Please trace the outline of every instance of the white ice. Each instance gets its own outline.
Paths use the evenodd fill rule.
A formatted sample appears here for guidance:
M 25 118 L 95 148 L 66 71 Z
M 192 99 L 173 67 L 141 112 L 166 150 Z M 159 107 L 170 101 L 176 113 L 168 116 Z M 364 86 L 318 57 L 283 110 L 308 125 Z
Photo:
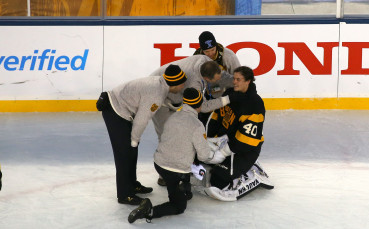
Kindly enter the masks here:
M 236 202 L 221 202 L 202 195 L 195 193 L 184 214 L 154 219 L 151 224 L 139 219 L 133 224 L 128 224 L 127 217 L 134 206 L 118 204 L 116 199 L 115 180 L 115 170 L 112 151 L 103 119 L 98 112 L 76 113 L 0 113 L 0 162 L 3 174 L 3 188 L 0 192 L 0 229 L 47 228 L 182 228 L 223 228 L 274 229 L 299 228 L 313 229 L 320 228 L 369 228 L 369 140 L 369 111 L 327 110 L 298 111 L 293 110 L 267 112 L 264 130 L 265 141 L 260 158 L 261 163 L 275 185 L 275 189 L 267 190 L 260 188 Z M 138 176 L 143 185 L 154 187 L 154 193 L 142 196 L 150 198 L 154 205 L 167 201 L 167 190 L 157 185 L 157 174 L 153 166 L 153 153 L 157 145 L 157 139 L 151 122 L 145 131 L 139 149 Z

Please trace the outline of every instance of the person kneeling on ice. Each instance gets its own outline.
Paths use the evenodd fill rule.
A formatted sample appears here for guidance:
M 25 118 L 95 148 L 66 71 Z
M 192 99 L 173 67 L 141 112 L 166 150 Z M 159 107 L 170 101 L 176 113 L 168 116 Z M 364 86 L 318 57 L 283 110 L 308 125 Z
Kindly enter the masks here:
M 220 163 L 216 159 L 220 154 L 224 154 L 220 150 L 216 152 L 211 151 L 206 139 L 205 128 L 201 121 L 198 118 L 198 113 L 200 112 L 203 100 L 203 94 L 194 88 L 186 88 L 183 94 L 183 107 L 178 111 L 171 115 L 164 125 L 164 130 L 161 136 L 161 139 L 154 155 L 154 165 L 156 170 L 166 183 L 168 193 L 169 201 L 153 207 L 151 201 L 147 198 L 142 201 L 139 207 L 134 210 L 129 214 L 128 219 L 129 223 L 134 223 L 137 219 L 146 218 L 146 220 L 150 220 L 164 216 L 180 214 L 184 212 L 187 206 L 187 201 L 192 198 L 190 179 L 191 166 L 196 154 L 198 159 L 207 163 Z
M 252 70 L 244 65 L 234 70 L 233 81 L 234 88 L 231 88 L 225 91 L 224 95 L 235 92 L 239 93 L 237 101 L 215 111 L 214 111 L 208 124 L 208 140 L 212 145 L 212 141 L 220 145 L 224 145 L 223 141 L 228 141 L 228 146 L 233 153 L 229 156 L 225 157 L 224 161 L 212 167 L 210 177 L 210 186 L 204 189 L 205 194 L 220 200 L 229 201 L 237 200 L 256 188 L 260 186 L 270 189 L 274 188 L 267 175 L 263 170 L 257 160 L 259 156 L 264 139 L 262 132 L 263 128 L 265 113 L 264 103 L 261 97 L 257 94 L 254 75 Z M 221 136 L 225 135 L 224 139 L 219 138 L 211 139 L 211 137 Z M 211 149 L 217 150 L 216 146 Z

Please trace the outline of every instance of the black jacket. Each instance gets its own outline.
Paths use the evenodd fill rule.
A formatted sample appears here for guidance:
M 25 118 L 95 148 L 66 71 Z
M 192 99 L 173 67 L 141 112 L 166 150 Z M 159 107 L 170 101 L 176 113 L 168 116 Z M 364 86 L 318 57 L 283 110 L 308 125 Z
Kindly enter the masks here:
M 207 135 L 210 137 L 220 136 L 227 134 L 229 141 L 229 146 L 233 153 L 244 153 L 255 152 L 259 154 L 261 146 L 264 140 L 263 133 L 263 127 L 265 115 L 265 107 L 262 98 L 257 93 L 255 83 L 250 83 L 249 87 L 246 93 L 236 92 L 240 98 L 237 101 L 215 111 L 214 112 L 208 125 L 208 131 Z M 226 90 L 223 95 L 227 95 L 234 92 L 233 88 Z

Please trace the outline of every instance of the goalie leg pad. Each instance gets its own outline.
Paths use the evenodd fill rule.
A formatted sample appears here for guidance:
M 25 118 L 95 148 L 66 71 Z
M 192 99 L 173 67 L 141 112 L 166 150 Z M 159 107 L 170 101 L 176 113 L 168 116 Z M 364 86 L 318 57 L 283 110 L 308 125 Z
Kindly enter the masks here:
M 254 171 L 254 177 L 255 175 L 260 182 L 262 187 L 266 188 L 267 189 L 273 189 L 274 187 L 273 183 L 270 181 L 269 177 L 265 171 L 261 166 L 259 162 L 257 161 L 251 169 L 251 171 Z
M 246 177 L 242 175 L 238 182 L 237 186 L 235 188 L 237 191 L 237 199 L 239 199 L 250 193 L 258 188 L 261 184 L 260 180 L 249 171 L 247 174 L 248 177 Z
M 262 187 L 268 189 L 273 189 L 274 187 L 268 176 L 262 168 L 258 161 L 246 174 L 246 176 L 242 175 L 240 177 L 233 180 L 233 187 L 226 187 L 222 189 L 218 187 L 213 186 L 209 187 L 210 186 L 209 181 L 209 175 L 221 176 L 225 181 L 226 179 L 221 175 L 224 175 L 222 170 L 227 171 L 227 168 L 223 167 L 217 169 L 221 170 L 220 174 L 214 173 L 206 173 L 206 177 L 204 177 L 203 181 L 200 181 L 200 184 L 195 185 L 191 179 L 193 186 L 194 191 L 221 201 L 235 201 L 241 198 L 255 190 L 259 187 Z M 220 177 L 215 177 L 217 181 L 219 178 Z M 204 181 L 204 180 L 207 180 L 206 185 Z M 213 183 L 219 183 L 215 182 Z

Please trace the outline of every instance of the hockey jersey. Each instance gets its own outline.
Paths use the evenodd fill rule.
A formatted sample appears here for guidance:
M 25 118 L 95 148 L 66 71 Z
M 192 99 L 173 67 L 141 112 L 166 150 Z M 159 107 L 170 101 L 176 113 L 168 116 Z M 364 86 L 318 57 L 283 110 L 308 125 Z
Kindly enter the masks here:
M 236 103 L 232 103 L 213 112 L 212 116 L 209 122 L 207 135 L 210 137 L 220 136 L 227 134 L 229 140 L 228 144 L 233 153 L 247 153 L 251 151 L 258 151 L 264 140 L 263 133 L 263 127 L 265 115 L 265 107 L 262 98 L 257 93 L 255 83 L 250 83 L 249 87 L 246 93 L 235 92 L 238 94 L 239 98 Z M 224 95 L 229 95 L 230 93 L 234 93 L 233 88 L 230 88 L 225 91 Z

